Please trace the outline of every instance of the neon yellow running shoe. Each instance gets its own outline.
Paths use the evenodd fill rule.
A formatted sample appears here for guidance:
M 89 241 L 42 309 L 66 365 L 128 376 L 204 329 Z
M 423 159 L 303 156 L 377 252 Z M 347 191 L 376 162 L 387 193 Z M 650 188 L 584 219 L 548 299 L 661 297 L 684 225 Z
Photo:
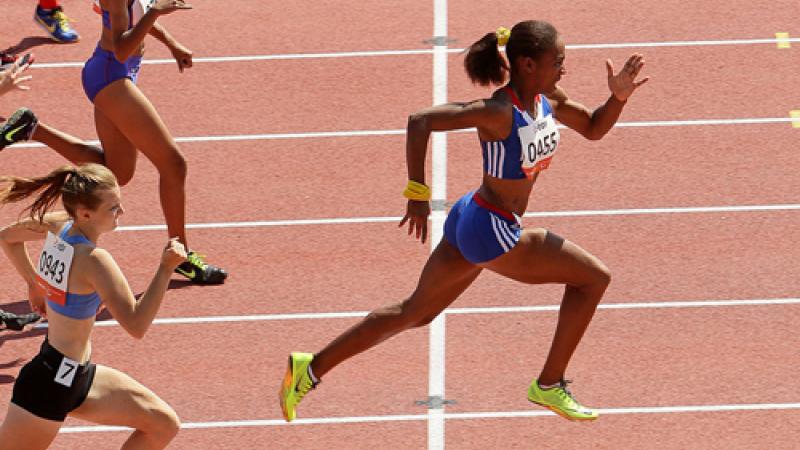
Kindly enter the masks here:
M 309 353 L 292 352 L 289 357 L 288 367 L 279 394 L 280 401 L 284 419 L 289 422 L 295 419 L 296 415 L 295 409 L 304 396 L 318 384 L 313 382 L 308 374 L 308 367 L 313 359 L 313 354 Z
M 567 388 L 567 384 L 571 381 L 561 380 L 560 385 L 549 389 L 543 389 L 539 387 L 538 381 L 535 378 L 530 385 L 528 391 L 528 400 L 545 407 L 565 418 L 573 421 L 594 420 L 598 419 L 599 413 L 588 408 L 578 403 L 572 394 Z

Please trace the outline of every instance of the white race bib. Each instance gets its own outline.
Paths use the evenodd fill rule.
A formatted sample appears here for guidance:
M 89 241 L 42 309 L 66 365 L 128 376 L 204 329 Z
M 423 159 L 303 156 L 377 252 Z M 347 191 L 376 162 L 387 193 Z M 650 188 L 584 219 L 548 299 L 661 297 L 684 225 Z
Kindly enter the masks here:
M 134 3 L 131 8 L 131 23 L 133 27 L 141 20 L 144 15 L 150 8 L 155 1 L 156 0 L 134 0 Z
M 530 115 L 523 114 L 531 123 L 523 127 L 518 127 L 518 133 L 521 144 L 521 157 L 522 169 L 528 178 L 532 178 L 537 173 L 548 168 L 551 160 L 557 148 L 560 136 L 552 116 L 543 117 L 540 111 L 536 120 L 530 120 Z M 539 103 L 539 109 L 541 110 L 543 104 Z
M 67 387 L 71 387 L 74 380 L 74 378 L 79 367 L 79 363 L 64 356 L 60 365 L 57 371 L 54 381 Z
M 40 288 L 44 290 L 47 299 L 64 306 L 66 302 L 67 285 L 74 254 L 74 248 L 69 244 L 52 233 L 48 232 L 47 237 L 39 258 L 38 264 L 36 264 L 37 278 L 37 282 Z
M 139 22 L 144 15 L 150 8 L 155 1 L 156 0 L 134 0 L 131 6 L 131 25 L 134 26 Z M 100 4 L 100 0 L 94 0 L 94 11 L 98 13 L 102 13 L 101 5 Z

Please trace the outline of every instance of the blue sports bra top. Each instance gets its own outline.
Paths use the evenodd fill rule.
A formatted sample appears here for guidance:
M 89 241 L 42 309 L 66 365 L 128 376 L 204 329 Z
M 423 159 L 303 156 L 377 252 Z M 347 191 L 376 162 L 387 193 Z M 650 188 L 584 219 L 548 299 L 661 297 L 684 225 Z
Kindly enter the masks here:
M 534 101 L 536 112 L 536 118 L 532 117 L 523 107 L 516 94 L 510 87 L 506 86 L 504 90 L 511 99 L 513 104 L 512 113 L 512 127 L 508 136 L 504 140 L 490 141 L 484 141 L 479 138 L 482 149 L 484 171 L 491 176 L 502 179 L 515 179 L 532 178 L 539 172 L 548 168 L 550 161 L 556 150 L 560 137 L 553 115 L 552 105 L 543 95 L 537 95 Z
M 47 298 L 47 308 L 60 314 L 75 319 L 83 320 L 96 315 L 101 302 L 101 300 L 96 291 L 88 294 L 78 294 L 67 291 L 64 306 Z M 79 244 L 87 245 L 94 247 L 95 245 L 85 237 L 81 235 L 68 236 L 68 233 L 74 223 L 68 222 L 64 227 L 59 234 L 59 238 L 73 246 Z

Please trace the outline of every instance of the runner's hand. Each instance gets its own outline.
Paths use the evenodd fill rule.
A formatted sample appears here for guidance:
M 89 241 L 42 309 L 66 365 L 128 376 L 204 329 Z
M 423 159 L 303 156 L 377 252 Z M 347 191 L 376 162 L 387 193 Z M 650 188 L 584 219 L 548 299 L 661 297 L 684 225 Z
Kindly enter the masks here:
M 159 16 L 164 15 L 183 9 L 192 9 L 192 5 L 184 3 L 184 0 L 156 0 L 150 8 L 152 10 Z
M 169 240 L 162 255 L 162 264 L 168 267 L 172 270 L 186 260 L 187 256 L 185 249 L 182 243 L 179 242 L 177 236 Z
M 22 90 L 25 91 L 31 88 L 22 84 L 22 83 L 31 79 L 33 76 L 20 76 L 30 65 L 30 63 L 24 65 L 20 65 L 21 60 L 18 60 L 8 68 L 6 70 L 0 71 L 0 96 L 14 89 Z
M 28 300 L 32 311 L 38 313 L 40 316 L 45 317 L 47 312 L 44 291 L 35 283 L 28 285 Z
M 635 80 L 644 64 L 644 55 L 637 53 L 630 56 L 621 71 L 614 76 L 614 66 L 610 59 L 606 61 L 609 88 L 614 96 L 619 100 L 624 102 L 640 86 L 649 80 L 649 76 L 635 82 Z
M 408 200 L 407 211 L 405 215 L 398 226 L 403 227 L 407 221 L 408 223 L 408 235 L 415 233 L 415 239 L 421 239 L 421 243 L 425 243 L 427 238 L 428 218 L 431 212 L 429 201 L 420 201 Z
M 175 43 L 170 49 L 178 65 L 179 70 L 182 74 L 184 68 L 191 68 L 193 65 L 192 58 L 193 52 L 190 50 L 178 43 Z

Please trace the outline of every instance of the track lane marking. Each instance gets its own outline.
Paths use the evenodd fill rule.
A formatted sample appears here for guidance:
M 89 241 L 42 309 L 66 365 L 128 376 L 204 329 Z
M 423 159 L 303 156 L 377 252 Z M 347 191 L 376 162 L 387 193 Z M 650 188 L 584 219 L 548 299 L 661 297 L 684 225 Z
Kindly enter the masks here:
M 251 427 L 290 427 L 314 425 L 327 425 L 424 421 L 428 420 L 428 414 L 411 414 L 407 415 L 391 415 L 315 418 L 299 418 L 289 424 L 282 419 L 242 420 L 198 422 L 181 423 L 181 429 L 187 430 L 192 429 L 242 428 Z M 617 408 L 602 408 L 597 410 L 604 415 L 674 414 L 681 413 L 727 413 L 753 411 L 788 411 L 800 409 L 800 402 L 796 403 L 768 403 L 656 406 L 644 406 Z M 514 418 L 549 417 L 556 415 L 549 410 L 522 410 L 524 411 L 443 413 L 443 420 L 509 419 Z M 61 428 L 59 433 L 65 434 L 84 433 L 129 432 L 132 428 L 116 426 L 67 426 Z
M 263 133 L 251 134 L 194 136 L 176 137 L 175 141 L 181 143 L 189 143 L 272 140 L 297 139 L 343 138 L 362 137 L 405 136 L 406 129 L 379 129 L 377 130 L 319 131 L 287 133 Z M 786 117 L 731 118 L 721 119 L 662 120 L 619 122 L 615 124 L 613 128 L 640 128 L 663 127 L 704 126 L 744 125 L 758 125 L 784 123 L 796 123 L 798 118 L 791 116 Z M 47 147 L 39 142 L 26 142 L 8 146 L 6 149 L 40 148 Z M 465 129 L 445 133 L 452 134 L 474 133 L 476 129 Z M 99 145 L 99 140 L 87 140 L 86 142 L 92 145 Z M 565 129 L 564 125 L 557 125 L 558 129 Z
M 369 311 L 341 311 L 337 312 L 280 313 L 272 314 L 185 317 L 157 318 L 153 321 L 153 325 L 171 325 L 194 324 L 254 322 L 300 320 L 321 320 L 361 318 L 367 315 Z M 739 299 L 635 302 L 599 304 L 598 310 L 664 309 L 703 308 L 762 306 L 779 306 L 800 305 L 800 298 L 775 298 L 771 299 Z M 507 314 L 553 312 L 558 311 L 560 304 L 546 305 L 449 308 L 444 311 L 443 315 L 498 314 Z M 120 325 L 114 320 L 97 321 L 94 327 L 115 327 Z M 47 323 L 39 323 L 32 328 L 36 329 L 47 329 Z
M 770 204 L 766 205 L 744 205 L 677 207 L 615 209 L 547 211 L 533 211 L 527 212 L 522 216 L 528 218 L 566 218 L 621 216 L 636 216 L 682 214 L 704 214 L 763 212 L 787 212 L 800 210 L 800 204 Z M 218 229 L 305 226 L 390 223 L 400 222 L 401 216 L 367 216 L 365 217 L 351 217 L 308 219 L 292 219 L 257 221 L 216 222 L 190 223 L 186 225 L 186 229 Z M 128 225 L 118 227 L 116 231 L 125 232 L 160 231 L 166 230 L 166 224 L 143 224 L 139 225 Z
M 404 50 L 347 51 L 339 52 L 322 52 L 252 55 L 203 57 L 196 57 L 192 59 L 195 64 L 269 61 L 284 60 L 324 59 L 403 56 L 430 55 L 434 53 L 434 49 L 408 49 Z M 800 38 L 780 38 L 774 38 L 707 40 L 667 41 L 645 42 L 578 44 L 565 45 L 568 50 L 586 50 L 632 48 L 693 47 L 718 46 L 755 45 L 778 45 L 785 43 L 800 42 Z M 82 68 L 85 61 L 61 62 L 38 62 L 29 68 L 36 70 L 44 69 Z M 141 64 L 148 65 L 175 65 L 174 59 L 146 59 Z M 452 48 L 445 51 L 449 54 L 459 54 L 465 50 L 460 48 Z

